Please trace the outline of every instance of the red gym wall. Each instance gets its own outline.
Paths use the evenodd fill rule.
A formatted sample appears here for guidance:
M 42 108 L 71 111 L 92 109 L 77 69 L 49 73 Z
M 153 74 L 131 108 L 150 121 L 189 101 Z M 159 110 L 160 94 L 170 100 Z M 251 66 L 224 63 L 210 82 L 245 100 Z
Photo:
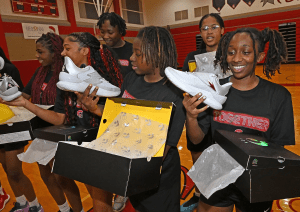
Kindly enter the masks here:
M 67 35 L 73 32 L 89 32 L 94 35 L 94 29 L 90 27 L 78 27 L 76 23 L 76 17 L 75 19 L 73 0 L 65 0 L 65 6 L 66 6 L 68 22 L 70 23 L 70 26 L 64 26 L 58 24 L 59 33 L 63 38 Z M 9 52 L 7 48 L 7 43 L 6 39 L 5 34 L 9 34 L 10 36 L 13 34 L 23 34 L 22 25 L 21 23 L 13 22 L 6 22 L 2 21 L 0 14 L 0 45 L 3 49 L 6 55 L 9 59 Z M 38 60 L 12 60 L 12 63 L 17 67 L 20 72 L 21 78 L 24 85 L 26 85 L 35 71 L 40 65 Z M 114 0 L 114 11 L 120 15 L 120 6 L 118 0 Z M 126 37 L 136 37 L 138 31 L 133 31 L 127 30 Z M 26 46 L 22 48 L 20 47 L 14 47 L 21 51 L 25 51 L 22 53 L 26 54 Z M 37 18 L 37 23 L 39 21 Z
M 300 15 L 300 10 L 295 10 L 293 11 L 283 12 L 244 18 L 229 20 L 224 20 L 225 28 L 225 32 L 232 31 L 238 28 L 243 27 L 253 27 L 257 28 L 261 30 L 267 27 L 278 30 L 278 25 L 284 23 L 292 22 L 296 22 L 296 61 L 300 63 L 300 20 L 299 13 Z M 184 62 L 185 58 L 189 52 L 196 50 L 196 35 L 199 34 L 199 29 L 198 25 L 191 26 L 171 29 L 171 33 L 173 34 L 175 42 L 177 47 L 179 67 L 182 67 Z

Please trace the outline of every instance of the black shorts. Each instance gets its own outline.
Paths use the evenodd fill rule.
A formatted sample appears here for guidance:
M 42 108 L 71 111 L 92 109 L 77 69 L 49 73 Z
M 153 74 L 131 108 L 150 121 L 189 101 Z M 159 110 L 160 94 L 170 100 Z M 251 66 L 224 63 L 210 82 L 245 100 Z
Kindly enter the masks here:
M 192 152 L 202 152 L 207 148 L 213 144 L 213 142 L 211 134 L 211 130 L 210 129 L 206 135 L 205 135 L 203 139 L 200 143 L 195 145 L 195 144 L 192 143 L 188 137 L 187 138 L 187 149 Z
M 24 147 L 28 144 L 28 141 L 19 141 L 21 142 L 16 142 L 10 143 L 0 144 L 0 149 L 5 149 L 5 151 L 10 151 L 17 150 Z
M 234 184 L 230 184 L 230 185 L 223 189 L 216 192 L 208 199 L 206 199 L 202 194 L 200 197 L 200 201 L 205 203 L 206 204 L 217 207 L 227 207 L 233 205 L 237 208 L 243 212 L 269 212 L 273 209 L 272 208 L 273 201 L 254 203 L 250 203 L 246 198 L 238 189 Z
M 176 147 L 171 147 L 163 163 L 160 181 L 160 184 L 158 188 L 135 195 L 129 197 L 131 203 L 136 210 L 143 212 L 180 212 L 180 177 L 181 171 L 180 164 L 180 160 L 178 151 Z

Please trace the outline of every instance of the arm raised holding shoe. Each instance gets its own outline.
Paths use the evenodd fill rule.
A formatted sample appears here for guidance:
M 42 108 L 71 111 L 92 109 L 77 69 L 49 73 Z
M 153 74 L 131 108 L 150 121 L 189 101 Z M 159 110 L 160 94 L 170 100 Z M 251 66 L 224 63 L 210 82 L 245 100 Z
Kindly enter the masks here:
M 188 94 L 185 95 L 183 100 L 183 104 L 186 110 L 186 131 L 188 136 L 193 143 L 196 144 L 200 143 L 203 139 L 205 135 L 198 123 L 197 117 L 201 112 L 205 111 L 208 107 L 207 105 L 202 108 L 198 109 L 197 107 L 207 98 L 200 93 L 192 97 Z

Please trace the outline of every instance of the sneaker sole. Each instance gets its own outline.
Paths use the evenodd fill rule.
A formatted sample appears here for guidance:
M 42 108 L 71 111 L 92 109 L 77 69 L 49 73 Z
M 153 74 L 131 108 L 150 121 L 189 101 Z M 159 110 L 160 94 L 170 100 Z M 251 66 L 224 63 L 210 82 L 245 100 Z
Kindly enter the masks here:
M 3 100 L 8 102 L 13 100 L 17 98 L 23 94 L 19 91 L 18 92 L 12 95 L 6 96 L 2 94 L 0 94 L 0 96 Z
M 8 197 L 4 202 L 3 206 L 0 210 L 1 211 L 4 209 L 7 203 L 10 199 L 10 195 L 6 194 L 8 195 Z
M 76 91 L 82 93 L 83 93 L 88 86 L 89 84 L 84 82 L 80 83 L 74 83 L 62 81 L 60 81 L 57 83 L 57 87 L 62 90 L 67 91 L 72 91 L 72 92 Z M 107 90 L 104 89 L 100 87 L 99 88 L 96 94 L 97 96 L 110 97 L 114 97 L 118 96 L 121 92 L 121 91 L 117 86 L 115 91 Z M 96 86 L 92 86 L 90 94 L 94 90 Z

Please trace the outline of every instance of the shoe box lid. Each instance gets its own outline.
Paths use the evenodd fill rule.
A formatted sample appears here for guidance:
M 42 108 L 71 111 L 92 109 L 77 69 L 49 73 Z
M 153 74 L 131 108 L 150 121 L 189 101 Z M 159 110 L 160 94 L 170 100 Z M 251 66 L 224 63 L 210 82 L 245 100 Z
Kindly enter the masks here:
M 69 142 L 59 142 L 57 151 L 55 157 L 55 161 L 53 169 L 54 173 L 106 190 L 122 196 L 129 196 L 158 187 L 159 183 L 164 145 L 163 144 L 157 153 L 153 157 L 135 158 L 129 158 L 85 147 L 85 142 L 82 146 Z M 142 100 L 125 99 L 119 98 L 107 98 L 98 134 L 98 138 L 105 132 L 107 128 L 121 112 L 130 113 L 169 125 L 173 106 L 172 103 Z
M 281 199 L 297 197 L 299 196 L 300 184 L 300 156 L 297 155 L 281 146 L 268 141 L 264 138 L 259 136 L 243 134 L 241 133 L 230 132 L 223 130 L 216 130 L 213 137 L 214 141 L 217 143 L 241 165 L 245 168 L 244 173 L 239 177 L 235 183 L 236 186 L 251 203 L 276 200 L 277 199 Z

